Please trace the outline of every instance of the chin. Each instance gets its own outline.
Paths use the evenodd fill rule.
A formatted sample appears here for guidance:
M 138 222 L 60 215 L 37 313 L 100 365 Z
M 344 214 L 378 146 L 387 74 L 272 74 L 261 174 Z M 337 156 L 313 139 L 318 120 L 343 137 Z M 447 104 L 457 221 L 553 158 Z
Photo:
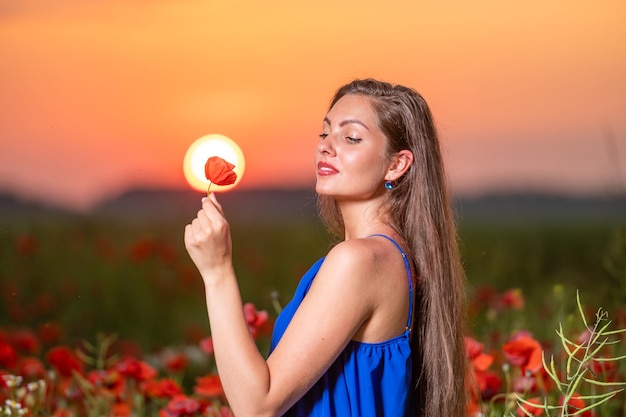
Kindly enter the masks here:
M 318 178 L 315 186 L 315 190 L 317 194 L 322 195 L 331 195 L 332 193 L 332 186 L 327 182 Z

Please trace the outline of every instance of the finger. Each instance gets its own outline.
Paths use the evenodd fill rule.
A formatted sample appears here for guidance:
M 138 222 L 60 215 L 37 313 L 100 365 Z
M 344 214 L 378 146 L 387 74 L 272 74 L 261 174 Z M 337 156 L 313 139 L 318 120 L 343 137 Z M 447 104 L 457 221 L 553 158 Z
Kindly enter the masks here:
M 224 216 L 224 212 L 222 207 L 220 203 L 218 202 L 217 197 L 215 193 L 211 193 L 209 197 L 212 201 L 214 205 L 217 209 L 219 213 L 223 216 Z
M 193 225 L 189 224 L 185 226 L 184 233 L 184 238 L 185 248 L 189 248 L 193 245 L 193 241 L 194 237 L 192 226 Z
M 213 233 L 213 224 L 208 218 L 205 212 L 203 211 L 199 213 L 197 218 L 193 220 L 192 225 L 191 223 L 193 236 L 192 237 L 194 242 L 198 243 L 202 240 L 204 240 Z
M 205 199 L 203 203 L 203 209 L 206 215 L 209 220 L 217 223 L 225 221 L 225 218 L 222 211 L 221 206 L 215 198 L 213 193 L 211 193 L 211 197 Z
M 205 204 L 203 204 L 203 208 L 202 209 L 198 211 L 196 219 L 195 218 L 193 223 L 191 224 L 196 223 L 195 227 L 199 227 L 203 229 L 210 227 L 211 222 L 210 221 L 207 211 L 205 208 Z

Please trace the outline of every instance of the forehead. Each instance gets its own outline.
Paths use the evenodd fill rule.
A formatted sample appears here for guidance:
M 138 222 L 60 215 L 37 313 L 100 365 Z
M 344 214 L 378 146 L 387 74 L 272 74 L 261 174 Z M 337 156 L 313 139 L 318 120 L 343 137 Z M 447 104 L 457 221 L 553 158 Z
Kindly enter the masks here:
M 377 121 L 377 117 L 370 98 L 362 95 L 346 95 L 339 99 L 328 112 L 327 117 L 331 124 L 340 123 L 345 119 L 350 119 L 359 120 L 364 123 L 376 125 Z

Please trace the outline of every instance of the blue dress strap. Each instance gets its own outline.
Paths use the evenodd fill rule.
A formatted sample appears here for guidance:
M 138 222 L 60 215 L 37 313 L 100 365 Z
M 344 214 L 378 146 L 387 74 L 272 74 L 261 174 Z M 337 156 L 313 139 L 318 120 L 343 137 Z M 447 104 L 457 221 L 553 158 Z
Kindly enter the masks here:
M 409 260 L 407 255 L 399 244 L 392 238 L 384 234 L 373 234 L 369 236 L 378 236 L 386 238 L 394 244 L 400 252 L 403 258 L 407 272 L 408 277 L 409 293 L 409 314 L 406 327 L 407 331 L 411 331 L 412 327 L 413 309 L 413 302 L 414 292 L 412 276 Z

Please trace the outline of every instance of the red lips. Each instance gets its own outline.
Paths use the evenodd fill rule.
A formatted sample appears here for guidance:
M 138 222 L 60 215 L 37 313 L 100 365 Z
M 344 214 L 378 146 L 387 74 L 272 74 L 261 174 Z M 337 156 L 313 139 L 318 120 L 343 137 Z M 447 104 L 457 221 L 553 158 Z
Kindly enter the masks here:
M 336 174 L 339 172 L 336 168 L 329 164 L 324 162 L 319 162 L 317 166 L 318 169 L 317 174 L 321 176 L 331 175 Z

